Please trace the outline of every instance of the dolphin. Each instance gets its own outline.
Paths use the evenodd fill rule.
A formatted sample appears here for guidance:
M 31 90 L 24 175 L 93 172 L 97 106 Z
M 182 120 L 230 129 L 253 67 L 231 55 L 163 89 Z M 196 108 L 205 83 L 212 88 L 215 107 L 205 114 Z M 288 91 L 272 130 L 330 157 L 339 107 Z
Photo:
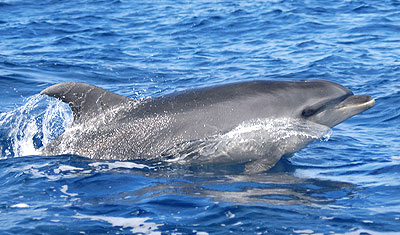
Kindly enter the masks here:
M 297 120 L 298 126 L 311 124 L 331 128 L 349 118 L 374 106 L 375 102 L 369 95 L 354 95 L 348 88 L 332 82 L 321 80 L 299 81 L 274 81 L 256 80 L 192 89 L 153 98 L 138 100 L 125 97 L 108 91 L 96 86 L 77 82 L 60 83 L 46 88 L 40 94 L 57 98 L 68 104 L 73 113 L 74 120 L 71 126 L 60 136 L 43 148 L 42 153 L 46 155 L 74 154 L 95 159 L 115 160 L 156 159 L 172 160 L 168 156 L 175 148 L 180 154 L 183 146 L 187 146 L 183 149 L 197 148 L 204 149 L 192 143 L 207 143 L 208 139 L 219 137 L 217 149 L 226 133 L 231 133 L 247 123 L 261 123 L 256 120 L 267 120 L 263 123 L 275 123 L 270 120 Z M 269 170 L 284 155 L 294 153 L 316 138 L 298 136 L 294 139 L 286 138 L 284 146 L 269 146 L 258 151 L 255 157 L 246 155 L 246 151 L 254 152 L 254 148 L 240 148 L 258 137 L 242 135 L 240 141 L 230 150 L 220 151 L 218 155 L 224 155 L 222 162 L 241 162 L 246 164 L 246 172 L 253 173 Z M 200 164 L 218 162 L 211 151 L 200 162 Z M 271 139 L 259 138 L 260 146 L 267 146 L 268 142 L 279 143 L 281 138 Z

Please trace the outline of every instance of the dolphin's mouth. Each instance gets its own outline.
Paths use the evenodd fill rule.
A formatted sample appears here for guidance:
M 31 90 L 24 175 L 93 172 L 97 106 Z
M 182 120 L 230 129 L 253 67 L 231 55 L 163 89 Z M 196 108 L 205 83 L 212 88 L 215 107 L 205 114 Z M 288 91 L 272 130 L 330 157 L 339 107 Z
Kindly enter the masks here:
M 375 100 L 371 97 L 367 95 L 351 95 L 338 103 L 329 105 L 323 106 L 317 110 L 317 112 L 308 111 L 308 112 L 313 113 L 307 117 L 308 120 L 313 121 L 326 126 L 332 127 L 355 115 L 360 113 L 374 106 Z M 307 110 L 303 112 L 303 116 L 307 114 Z
M 354 95 L 350 96 L 341 102 L 336 106 L 336 109 L 341 110 L 351 109 L 352 110 L 360 110 L 360 112 L 364 111 L 374 106 L 375 102 L 375 101 L 371 96 L 365 95 Z

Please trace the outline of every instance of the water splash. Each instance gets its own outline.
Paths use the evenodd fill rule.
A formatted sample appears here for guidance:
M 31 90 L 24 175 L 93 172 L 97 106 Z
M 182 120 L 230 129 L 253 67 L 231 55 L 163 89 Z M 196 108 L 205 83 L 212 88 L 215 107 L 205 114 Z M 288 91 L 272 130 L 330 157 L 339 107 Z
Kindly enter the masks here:
M 258 160 L 266 156 L 274 156 L 279 159 L 282 155 L 294 153 L 298 151 L 312 141 L 319 139 L 322 141 L 327 141 L 331 135 L 331 129 L 326 126 L 304 120 L 289 118 L 277 118 L 273 119 L 270 118 L 266 119 L 258 119 L 247 121 L 241 124 L 227 133 L 217 135 L 206 139 L 184 143 L 167 151 L 164 155 L 168 157 L 168 162 L 186 162 L 195 160 L 199 162 L 240 162 L 244 159 L 247 161 Z
M 41 147 L 54 139 L 63 132 L 73 119 L 72 113 L 67 105 L 58 100 L 40 95 L 36 95 L 26 98 L 24 105 L 11 111 L 0 114 L 0 145 L 1 157 L 10 157 L 31 155 L 38 154 Z

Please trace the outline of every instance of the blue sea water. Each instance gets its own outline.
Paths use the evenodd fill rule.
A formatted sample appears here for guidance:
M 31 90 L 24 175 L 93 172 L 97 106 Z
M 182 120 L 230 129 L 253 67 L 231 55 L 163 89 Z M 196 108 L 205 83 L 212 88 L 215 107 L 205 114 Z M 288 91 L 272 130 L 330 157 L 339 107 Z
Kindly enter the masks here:
M 400 234 L 400 2 L 396 0 L 282 1 L 205 1 L 119 1 L 85 0 L 57 1 L 0 0 L 0 225 L 0 234 L 229 234 Z M 38 149 L 62 133 L 73 118 L 67 106 L 53 99 L 40 96 L 40 91 L 55 83 L 73 81 L 90 83 L 131 98 L 154 97 L 190 88 L 254 79 L 280 80 L 324 79 L 344 85 L 357 94 L 370 94 L 377 102 L 373 108 L 334 127 L 327 141 L 316 141 L 290 158 L 281 160 L 275 168 L 257 175 L 235 174 L 214 174 L 212 170 L 178 168 L 158 170 L 141 162 L 125 161 L 96 161 L 73 155 L 41 156 Z

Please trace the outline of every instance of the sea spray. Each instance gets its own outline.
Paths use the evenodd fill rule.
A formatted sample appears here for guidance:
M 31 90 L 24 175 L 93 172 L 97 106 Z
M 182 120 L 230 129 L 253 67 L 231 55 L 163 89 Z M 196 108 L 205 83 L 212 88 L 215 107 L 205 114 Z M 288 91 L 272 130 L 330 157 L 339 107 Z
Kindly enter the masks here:
M 12 157 L 38 154 L 41 147 L 61 134 L 72 121 L 73 117 L 71 112 L 67 105 L 58 100 L 40 95 L 36 95 L 25 98 L 24 105 L 18 107 L 13 110 L 6 112 L 0 114 L 0 143 L 1 157 Z
M 168 162 L 175 162 L 185 164 L 189 161 L 192 163 L 222 162 L 221 163 L 231 162 L 256 161 L 265 158 L 270 158 L 273 164 L 283 155 L 296 152 L 312 141 L 319 139 L 322 141 L 327 141 L 332 133 L 329 127 L 312 122 L 290 118 L 268 118 L 266 119 L 257 119 L 246 121 L 236 127 L 230 131 L 203 139 L 183 143 L 168 150 L 163 154 Z

